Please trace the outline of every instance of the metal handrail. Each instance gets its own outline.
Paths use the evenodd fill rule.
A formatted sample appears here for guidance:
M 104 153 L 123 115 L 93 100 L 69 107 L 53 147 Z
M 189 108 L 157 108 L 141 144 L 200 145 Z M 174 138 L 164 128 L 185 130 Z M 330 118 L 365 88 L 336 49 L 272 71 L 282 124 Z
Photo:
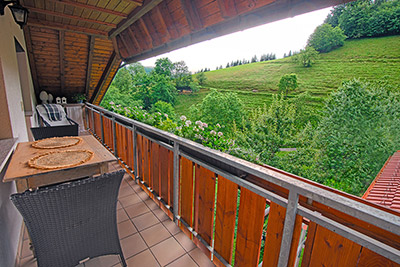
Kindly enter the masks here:
M 299 180 L 283 173 L 272 170 L 210 148 L 168 132 L 164 131 L 97 106 L 87 103 L 85 107 L 100 114 L 110 116 L 115 124 L 118 120 L 130 126 L 135 135 L 139 134 L 174 151 L 174 183 L 178 185 L 179 173 L 179 156 L 181 155 L 230 180 L 235 183 L 248 189 L 257 194 L 269 199 L 286 208 L 286 213 L 283 236 L 281 245 L 279 266 L 286 266 L 288 259 L 296 214 L 309 218 L 326 228 L 336 232 L 355 242 L 372 250 L 400 264 L 400 251 L 385 244 L 324 216 L 317 212 L 299 205 L 298 200 L 300 196 L 306 196 L 310 201 L 315 201 L 340 211 L 348 215 L 369 223 L 400 236 L 400 216 L 396 215 L 325 189 Z M 241 172 L 252 175 L 289 190 L 288 200 L 264 188 L 235 175 L 192 155 L 187 151 L 199 154 L 232 167 Z M 174 216 L 177 217 L 178 192 L 174 185 Z M 157 138 L 168 140 L 173 146 L 157 140 Z M 145 134 L 150 133 L 152 137 Z

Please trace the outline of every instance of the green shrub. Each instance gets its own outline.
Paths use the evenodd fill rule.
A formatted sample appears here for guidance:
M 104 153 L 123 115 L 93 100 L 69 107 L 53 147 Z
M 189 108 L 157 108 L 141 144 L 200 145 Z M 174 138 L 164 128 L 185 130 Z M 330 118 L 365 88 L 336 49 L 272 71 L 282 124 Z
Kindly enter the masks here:
M 278 85 L 279 91 L 279 93 L 281 93 L 285 95 L 286 98 L 288 94 L 291 91 L 295 90 L 298 86 L 297 79 L 297 75 L 293 73 L 291 74 L 286 74 L 282 76 L 280 80 Z
M 316 50 L 322 53 L 328 52 L 338 47 L 343 46 L 346 37 L 343 33 L 339 26 L 333 28 L 330 24 L 326 23 L 317 27 L 314 32 L 308 39 L 308 46 L 312 47 Z
M 294 62 L 296 62 L 304 67 L 311 67 L 315 62 L 319 54 L 313 47 L 309 46 L 308 46 L 304 49 L 300 50 L 300 52 L 292 57 Z

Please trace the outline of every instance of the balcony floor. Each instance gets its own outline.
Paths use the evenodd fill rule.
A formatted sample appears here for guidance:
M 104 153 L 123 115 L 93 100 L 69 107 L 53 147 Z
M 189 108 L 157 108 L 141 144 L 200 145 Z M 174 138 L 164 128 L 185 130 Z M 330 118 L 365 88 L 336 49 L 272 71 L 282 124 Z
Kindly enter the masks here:
M 214 266 L 207 257 L 170 219 L 142 189 L 135 182 L 127 173 L 121 184 L 117 209 L 118 232 L 119 232 L 121 246 L 128 266 L 142 266 L 146 267 L 159 266 L 167 266 L 171 267 L 175 266 Z M 18 267 L 28 267 L 37 266 L 36 261 L 33 257 L 29 245 L 27 231 L 25 230 L 23 236 L 23 240 Z M 122 266 L 119 261 L 119 256 L 111 255 L 92 259 L 77 266 L 97 267 Z M 110 171 L 114 171 L 121 168 L 118 164 L 114 164 L 110 167 Z

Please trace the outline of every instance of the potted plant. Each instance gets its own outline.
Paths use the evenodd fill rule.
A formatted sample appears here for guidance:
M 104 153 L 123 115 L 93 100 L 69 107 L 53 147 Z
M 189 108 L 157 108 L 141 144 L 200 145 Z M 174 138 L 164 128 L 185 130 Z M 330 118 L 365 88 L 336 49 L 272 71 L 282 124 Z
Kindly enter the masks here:
M 86 99 L 86 98 L 85 94 L 79 93 L 78 93 L 73 96 L 73 100 L 77 102 L 75 103 L 83 103 Z

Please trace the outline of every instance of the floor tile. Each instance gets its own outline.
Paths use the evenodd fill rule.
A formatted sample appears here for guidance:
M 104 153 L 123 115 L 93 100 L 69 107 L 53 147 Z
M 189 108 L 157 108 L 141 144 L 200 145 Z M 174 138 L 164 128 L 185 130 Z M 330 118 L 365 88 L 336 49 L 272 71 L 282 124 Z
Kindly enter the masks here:
M 130 235 L 137 233 L 137 231 L 135 227 L 131 221 L 129 220 L 127 220 L 118 224 L 118 228 L 119 238 L 122 239 Z
M 34 255 L 30 255 L 30 256 L 23 258 L 20 260 L 20 264 L 19 267 L 37 267 L 37 262 L 35 258 L 32 256 Z
M 157 224 L 140 232 L 141 235 L 149 247 L 153 246 L 170 237 L 171 237 L 171 235 L 165 227 L 160 223 Z
M 119 193 L 119 198 L 125 197 L 130 195 L 132 194 L 136 194 L 136 193 L 128 184 L 124 187 L 120 188 Z
M 154 200 L 150 198 L 144 201 L 148 207 L 152 210 L 158 209 L 159 207 L 154 201 Z
M 132 218 L 142 215 L 146 213 L 150 212 L 150 210 L 144 202 L 140 202 L 129 206 L 125 209 L 129 217 Z
M 154 210 L 152 210 L 152 211 L 160 221 L 170 220 L 170 218 L 168 216 L 162 209 L 158 208 Z
M 127 262 L 128 267 L 142 266 L 145 267 L 156 267 L 160 266 L 154 257 L 149 249 L 146 250 L 128 259 Z
M 122 209 L 122 206 L 118 200 L 117 203 L 117 210 Z
M 146 192 L 145 193 L 142 189 L 142 191 L 137 193 L 138 196 L 144 201 L 148 199 L 149 199 L 149 197 Z
M 138 231 L 141 231 L 145 229 L 158 223 L 159 223 L 159 220 L 157 218 L 153 213 L 149 212 L 149 213 L 144 214 L 136 217 L 132 219 L 132 220 Z
M 178 258 L 184 254 L 185 254 L 185 251 L 173 237 L 172 237 L 150 248 L 157 260 L 162 266 L 164 266 L 170 263 Z
M 174 222 L 170 220 L 167 220 L 162 222 L 163 224 L 172 235 L 176 235 L 178 233 L 182 231 L 179 228 Z
M 141 202 L 141 200 L 136 193 L 135 194 L 131 194 L 131 195 L 119 198 L 119 200 L 121 204 L 124 208 L 137 203 Z
M 135 193 L 139 193 L 143 191 L 139 185 L 137 184 L 131 184 L 131 188 L 137 192 Z
M 188 252 L 196 248 L 196 246 L 192 241 L 185 233 L 181 232 L 174 236 L 175 238 L 185 250 L 186 251 Z
M 126 259 L 146 249 L 147 249 L 147 247 L 144 241 L 138 233 L 133 235 L 132 235 L 121 240 L 120 241 L 120 242 L 125 259 Z
M 27 238 L 27 240 L 23 241 L 21 254 L 21 258 L 24 258 L 28 256 L 32 255 L 32 252 L 30 248 L 30 242 Z
M 195 249 L 188 253 L 195 261 L 200 267 L 211 267 L 215 266 L 202 251 L 198 248 Z
M 117 223 L 118 223 L 128 220 L 129 218 L 124 209 L 119 209 L 121 210 L 117 210 Z
M 196 267 L 198 266 L 189 255 L 186 254 L 181 257 L 177 259 L 171 263 L 166 266 L 168 267 Z
M 83 264 L 86 267 L 107 267 L 115 265 L 118 263 L 120 263 L 120 259 L 118 255 L 104 255 L 106 256 L 102 256 L 91 259 Z

